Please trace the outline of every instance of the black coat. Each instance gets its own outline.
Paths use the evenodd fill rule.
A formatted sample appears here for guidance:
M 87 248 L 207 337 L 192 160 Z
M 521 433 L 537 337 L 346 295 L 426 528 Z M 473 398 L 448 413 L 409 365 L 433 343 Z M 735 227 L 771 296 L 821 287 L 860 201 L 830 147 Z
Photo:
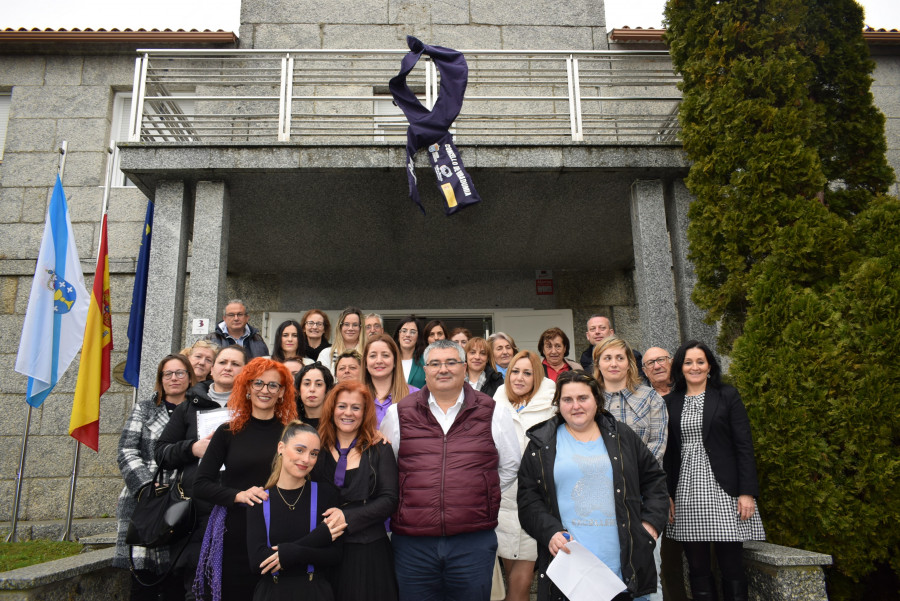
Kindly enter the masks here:
M 387 536 L 384 525 L 385 521 L 396 510 L 399 496 L 398 469 L 391 445 L 386 443 L 376 443 L 361 454 L 358 471 L 359 477 L 354 478 L 346 487 L 339 489 L 341 502 L 339 507 L 343 512 L 348 528 L 342 537 L 346 543 L 369 543 Z M 333 484 L 336 462 L 328 449 L 322 449 L 319 458 L 312 471 L 311 478 L 315 481 Z
M 627 425 L 617 422 L 607 411 L 596 417 L 612 465 L 615 493 L 615 507 L 620 539 L 622 575 L 630 593 L 636 597 L 656 591 L 657 578 L 653 554 L 656 543 L 641 523 L 645 520 L 661 534 L 667 521 L 668 501 L 665 489 L 665 475 L 654 457 L 643 442 Z M 538 555 L 535 568 L 538 573 L 538 601 L 566 599 L 545 574 L 551 558 L 548 545 L 553 535 L 564 530 L 557 503 L 554 475 L 557 428 L 564 420 L 559 414 L 550 419 L 529 429 L 526 435 L 529 441 L 519 469 L 517 499 L 519 519 L 524 530 L 537 541 Z
M 724 491 L 731 496 L 748 495 L 759 496 L 759 488 L 749 418 L 737 390 L 730 386 L 723 386 L 719 389 L 707 386 L 702 419 L 703 441 L 714 476 Z M 669 415 L 667 448 L 664 457 L 664 467 L 666 471 L 669 495 L 674 499 L 680 474 L 682 439 L 681 423 L 685 392 L 672 392 L 664 397 Z
M 485 374 L 486 376 L 485 383 L 480 392 L 482 392 L 487 395 L 493 397 L 498 388 L 504 385 L 504 378 L 502 374 L 495 370 L 488 364 L 485 368 Z

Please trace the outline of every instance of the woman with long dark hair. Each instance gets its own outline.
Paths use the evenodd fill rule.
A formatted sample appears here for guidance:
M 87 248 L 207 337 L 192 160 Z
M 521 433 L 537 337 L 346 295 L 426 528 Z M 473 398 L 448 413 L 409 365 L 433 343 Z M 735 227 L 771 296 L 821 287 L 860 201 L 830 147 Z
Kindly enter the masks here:
M 319 362 L 304 366 L 294 377 L 298 418 L 318 429 L 323 406 L 328 393 L 334 385 L 334 380 L 330 371 Z
M 394 331 L 393 338 L 400 350 L 401 364 L 407 383 L 420 389 L 425 385 L 425 377 L 423 355 L 426 346 L 422 323 L 416 316 L 410 315 L 400 321 Z
M 680 542 L 688 562 L 692 595 L 696 601 L 709 601 L 717 598 L 711 567 L 711 547 L 715 546 L 717 561 L 722 574 L 725 599 L 745 601 L 747 597 L 747 584 L 742 561 L 743 542 L 747 540 L 765 540 L 765 535 L 755 499 L 759 490 L 749 418 L 737 390 L 722 383 L 719 363 L 707 345 L 694 339 L 681 345 L 672 361 L 673 391 L 665 396 L 669 417 L 668 445 L 664 457 L 670 501 L 668 536 Z
M 300 360 L 304 363 L 311 360 L 306 357 L 306 338 L 303 334 L 303 326 L 298 322 L 294 320 L 286 320 L 279 325 L 276 331 L 273 343 L 274 348 L 271 355 L 272 359 L 283 363 L 287 360 L 292 359 Z

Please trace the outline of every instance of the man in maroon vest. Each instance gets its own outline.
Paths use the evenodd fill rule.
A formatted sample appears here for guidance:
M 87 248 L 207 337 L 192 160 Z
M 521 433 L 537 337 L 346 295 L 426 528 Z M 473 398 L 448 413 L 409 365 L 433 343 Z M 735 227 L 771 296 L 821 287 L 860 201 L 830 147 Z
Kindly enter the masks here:
M 400 601 L 438 600 L 489 601 L 497 543 L 495 534 L 501 491 L 515 480 L 520 460 L 519 444 L 509 410 L 465 383 L 465 352 L 456 342 L 440 339 L 427 347 L 424 354 L 426 386 L 390 407 L 380 428 L 392 445 L 398 461 L 400 496 L 398 508 L 391 521 L 392 537 Z

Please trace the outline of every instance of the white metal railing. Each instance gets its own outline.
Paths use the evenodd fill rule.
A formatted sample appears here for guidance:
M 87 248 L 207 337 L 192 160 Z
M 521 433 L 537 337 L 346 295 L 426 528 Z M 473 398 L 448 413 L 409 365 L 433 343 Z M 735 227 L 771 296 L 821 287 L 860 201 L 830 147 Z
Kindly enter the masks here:
M 315 143 L 405 141 L 407 120 L 392 102 L 387 83 L 397 73 L 404 50 L 140 50 L 135 69 L 133 110 L 130 121 L 129 141 L 258 142 L 302 140 Z M 453 129 L 458 142 L 473 143 L 493 141 L 523 143 L 571 141 L 663 143 L 675 141 L 678 132 L 677 111 L 681 96 L 667 51 L 600 51 L 476 50 L 464 52 L 470 68 L 465 103 Z M 428 109 L 432 107 L 438 95 L 440 75 L 434 64 L 424 55 L 406 81 Z

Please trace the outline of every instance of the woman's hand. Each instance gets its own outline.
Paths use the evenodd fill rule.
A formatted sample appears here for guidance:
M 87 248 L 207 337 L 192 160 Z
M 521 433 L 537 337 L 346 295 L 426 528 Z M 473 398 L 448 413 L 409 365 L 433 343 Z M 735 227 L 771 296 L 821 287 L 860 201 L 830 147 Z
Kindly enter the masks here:
M 744 521 L 748 520 L 753 514 L 755 510 L 755 499 L 750 495 L 740 495 L 738 498 L 737 506 L 740 519 Z
M 260 503 L 263 501 L 268 499 L 268 494 L 265 489 L 255 486 L 240 492 L 235 497 L 235 504 L 240 503 L 252 506 L 256 503 Z
M 261 573 L 264 574 L 271 572 L 276 572 L 281 570 L 281 566 L 277 550 L 278 546 L 273 546 L 272 549 L 276 552 L 264 560 L 260 565 Z
M 330 529 L 337 527 L 347 525 L 343 511 L 335 507 L 327 509 L 323 514 L 324 520 Z
M 642 521 L 642 524 L 646 531 L 652 536 L 654 540 L 657 540 L 659 535 L 655 528 L 652 525 L 645 521 Z
M 567 532 L 561 532 L 554 534 L 549 543 L 549 548 L 551 556 L 555 557 L 560 550 L 561 550 L 568 554 L 571 552 L 566 546 L 568 542 L 572 540 L 571 535 Z
M 669 496 L 669 518 L 668 520 L 670 524 L 675 524 L 675 507 L 674 500 Z
M 392 443 L 377 429 L 373 438 L 373 444 L 377 444 L 382 443 L 390 445 Z
M 198 440 L 192 444 L 191 449 L 192 454 L 196 457 L 201 458 L 203 457 L 207 449 L 209 444 L 212 437 L 212 433 L 203 438 Z
M 333 541 L 342 535 L 347 526 L 346 522 L 334 525 L 330 524 L 327 520 L 323 521 L 329 529 Z

